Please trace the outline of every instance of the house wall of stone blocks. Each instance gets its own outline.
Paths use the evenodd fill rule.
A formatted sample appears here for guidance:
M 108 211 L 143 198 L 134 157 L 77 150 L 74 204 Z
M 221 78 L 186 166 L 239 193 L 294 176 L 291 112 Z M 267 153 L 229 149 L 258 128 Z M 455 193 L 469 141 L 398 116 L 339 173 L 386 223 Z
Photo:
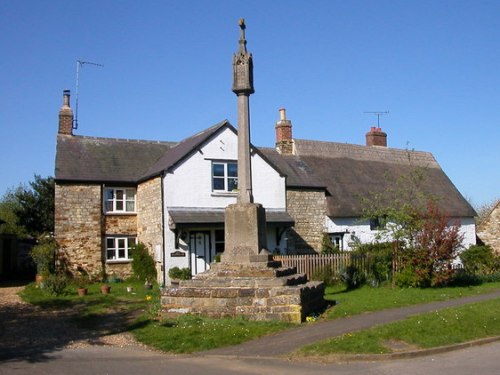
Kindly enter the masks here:
M 66 262 L 69 271 L 78 274 L 80 268 L 97 277 L 102 271 L 103 267 L 102 244 L 102 227 L 103 223 L 101 212 L 102 203 L 101 194 L 101 185 L 83 184 L 62 184 L 56 183 L 55 188 L 55 237 L 60 249 L 58 256 L 58 263 Z
M 161 276 L 161 266 L 163 250 L 162 199 L 162 179 L 158 177 L 142 183 L 138 186 L 136 198 L 137 204 L 137 241 L 145 244 L 150 253 L 155 259 L 157 267 L 157 273 Z
M 295 221 L 294 227 L 289 231 L 288 238 L 288 242 L 289 254 L 302 254 L 320 251 L 323 233 L 325 229 L 325 224 L 326 204 L 325 195 L 323 190 L 312 190 L 294 189 L 288 188 L 287 193 L 287 211 Z
M 482 225 L 478 229 L 477 235 L 486 245 L 490 245 L 493 250 L 496 254 L 500 255 L 500 202 L 492 211 L 488 217 Z

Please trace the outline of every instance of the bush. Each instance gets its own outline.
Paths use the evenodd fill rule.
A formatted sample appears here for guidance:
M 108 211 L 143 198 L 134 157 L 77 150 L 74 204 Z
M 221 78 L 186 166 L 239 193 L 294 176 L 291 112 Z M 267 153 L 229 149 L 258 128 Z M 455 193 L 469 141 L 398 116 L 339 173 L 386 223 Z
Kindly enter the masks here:
M 311 275 L 311 279 L 314 280 L 318 281 L 322 281 L 328 286 L 335 285 L 338 280 L 332 268 L 328 266 L 326 266 L 317 270 Z
M 450 286 L 458 286 L 462 287 L 467 286 L 473 286 L 480 285 L 484 282 L 483 281 L 480 276 L 468 273 L 463 269 L 457 269 L 459 270 L 455 270 Z
M 377 286 L 384 282 L 389 281 L 391 277 L 392 264 L 393 260 L 393 244 L 388 242 L 382 242 L 384 243 L 363 244 L 359 245 L 355 253 L 361 256 L 366 256 L 368 261 L 368 267 L 367 278 L 369 283 L 373 286 Z
M 460 258 L 462 262 L 467 273 L 474 274 L 489 274 L 498 271 L 498 260 L 490 246 L 480 246 L 474 245 L 471 246 L 460 254 Z
M 66 275 L 62 274 L 51 274 L 46 277 L 43 282 L 44 288 L 46 290 L 51 294 L 57 296 L 62 295 L 66 288 L 69 283 L 69 279 Z
M 151 282 L 157 279 L 157 273 L 154 259 L 148 251 L 146 247 L 143 243 L 138 243 L 132 250 L 132 269 L 135 279 L 145 282 L 146 281 Z
M 340 249 L 333 243 L 328 233 L 323 233 L 321 247 L 321 253 L 324 254 L 336 254 L 340 253 Z
M 33 248 L 30 253 L 30 255 L 35 263 L 37 267 L 37 273 L 41 275 L 47 276 L 54 272 L 55 256 L 57 245 L 55 239 L 47 236 L 42 238 Z
M 188 268 L 183 268 L 181 269 L 177 266 L 170 269 L 169 270 L 168 274 L 171 280 L 172 279 L 187 280 L 191 279 L 191 270 Z
M 347 289 L 352 290 L 360 287 L 366 282 L 366 278 L 365 274 L 361 271 L 359 271 L 357 267 L 353 265 L 348 265 L 341 274 L 340 278 L 345 285 Z

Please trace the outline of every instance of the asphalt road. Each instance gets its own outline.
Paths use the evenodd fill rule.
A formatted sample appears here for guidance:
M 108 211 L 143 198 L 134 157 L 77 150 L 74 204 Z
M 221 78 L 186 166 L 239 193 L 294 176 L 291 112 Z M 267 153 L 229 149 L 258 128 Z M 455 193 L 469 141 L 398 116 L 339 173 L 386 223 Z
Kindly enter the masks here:
M 148 351 L 138 348 L 90 347 L 74 350 L 65 350 L 48 354 L 34 362 L 26 360 L 14 360 L 0 363 L 0 375 L 17 375 L 26 374 L 33 375 L 58 374 L 85 375 L 122 375 L 126 374 L 171 375 L 185 375 L 258 374 L 289 375 L 313 373 L 316 375 L 331 374 L 345 375 L 349 374 L 378 375 L 382 374 L 413 375 L 419 374 L 432 375 L 452 374 L 459 375 L 479 374 L 483 375 L 498 374 L 500 370 L 498 359 L 500 352 L 500 342 L 439 354 L 409 359 L 368 362 L 334 363 L 327 364 L 278 359 L 246 358 L 242 359 L 212 356 L 174 356 Z

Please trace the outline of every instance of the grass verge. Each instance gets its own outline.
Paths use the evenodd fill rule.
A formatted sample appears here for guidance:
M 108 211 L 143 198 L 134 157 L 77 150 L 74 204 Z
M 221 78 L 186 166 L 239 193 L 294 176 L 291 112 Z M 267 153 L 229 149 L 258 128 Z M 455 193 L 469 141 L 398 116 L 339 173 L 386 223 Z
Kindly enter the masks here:
M 458 287 L 436 288 L 418 289 L 420 288 L 392 288 L 385 286 L 374 288 L 367 286 L 357 289 L 348 291 L 343 287 L 326 287 L 325 298 L 330 301 L 335 301 L 335 306 L 328 310 L 324 316 L 327 319 L 334 319 L 391 308 L 401 307 L 430 302 L 447 300 L 466 296 L 489 293 L 500 289 L 500 282 L 494 282 L 471 287 Z
M 139 319 L 133 329 L 133 333 L 140 342 L 163 351 L 175 353 L 189 353 L 208 350 L 224 346 L 234 345 L 293 326 L 293 324 L 274 321 L 270 322 L 255 322 L 240 318 L 211 319 L 192 315 L 185 315 L 174 319 L 160 322 L 143 319 Z
M 442 346 L 461 343 L 481 338 L 500 335 L 500 318 L 498 314 L 500 307 L 500 299 L 462 306 L 461 307 L 438 310 L 431 313 L 422 314 L 397 322 L 354 333 L 350 333 L 324 341 L 302 348 L 298 353 L 305 356 L 322 356 L 332 354 L 372 354 L 389 353 L 395 351 L 394 344 L 399 348 L 406 348 L 427 349 Z

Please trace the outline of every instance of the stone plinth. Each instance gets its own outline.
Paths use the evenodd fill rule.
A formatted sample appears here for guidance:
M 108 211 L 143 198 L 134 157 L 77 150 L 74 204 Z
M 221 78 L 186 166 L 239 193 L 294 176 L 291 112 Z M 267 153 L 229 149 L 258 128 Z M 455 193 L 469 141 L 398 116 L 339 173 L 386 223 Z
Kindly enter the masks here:
M 270 320 L 278 320 L 297 323 L 304 321 L 307 316 L 324 308 L 325 302 L 323 298 L 324 286 L 322 282 L 308 282 L 305 274 L 297 274 L 295 268 L 281 268 L 279 262 L 270 262 L 266 266 L 263 262 L 252 265 L 236 264 L 229 265 L 220 263 L 213 264 L 211 270 L 205 273 L 197 275 L 194 279 L 180 282 L 179 286 L 164 288 L 161 299 L 163 311 L 169 316 L 187 313 L 198 314 L 216 318 L 243 316 L 251 320 L 261 321 Z
M 265 261 L 269 260 L 269 253 L 265 250 L 266 236 L 266 223 L 265 210 L 260 204 L 252 203 L 236 203 L 227 207 L 225 211 L 225 251 L 222 255 L 221 260 L 224 263 L 243 263 Z

